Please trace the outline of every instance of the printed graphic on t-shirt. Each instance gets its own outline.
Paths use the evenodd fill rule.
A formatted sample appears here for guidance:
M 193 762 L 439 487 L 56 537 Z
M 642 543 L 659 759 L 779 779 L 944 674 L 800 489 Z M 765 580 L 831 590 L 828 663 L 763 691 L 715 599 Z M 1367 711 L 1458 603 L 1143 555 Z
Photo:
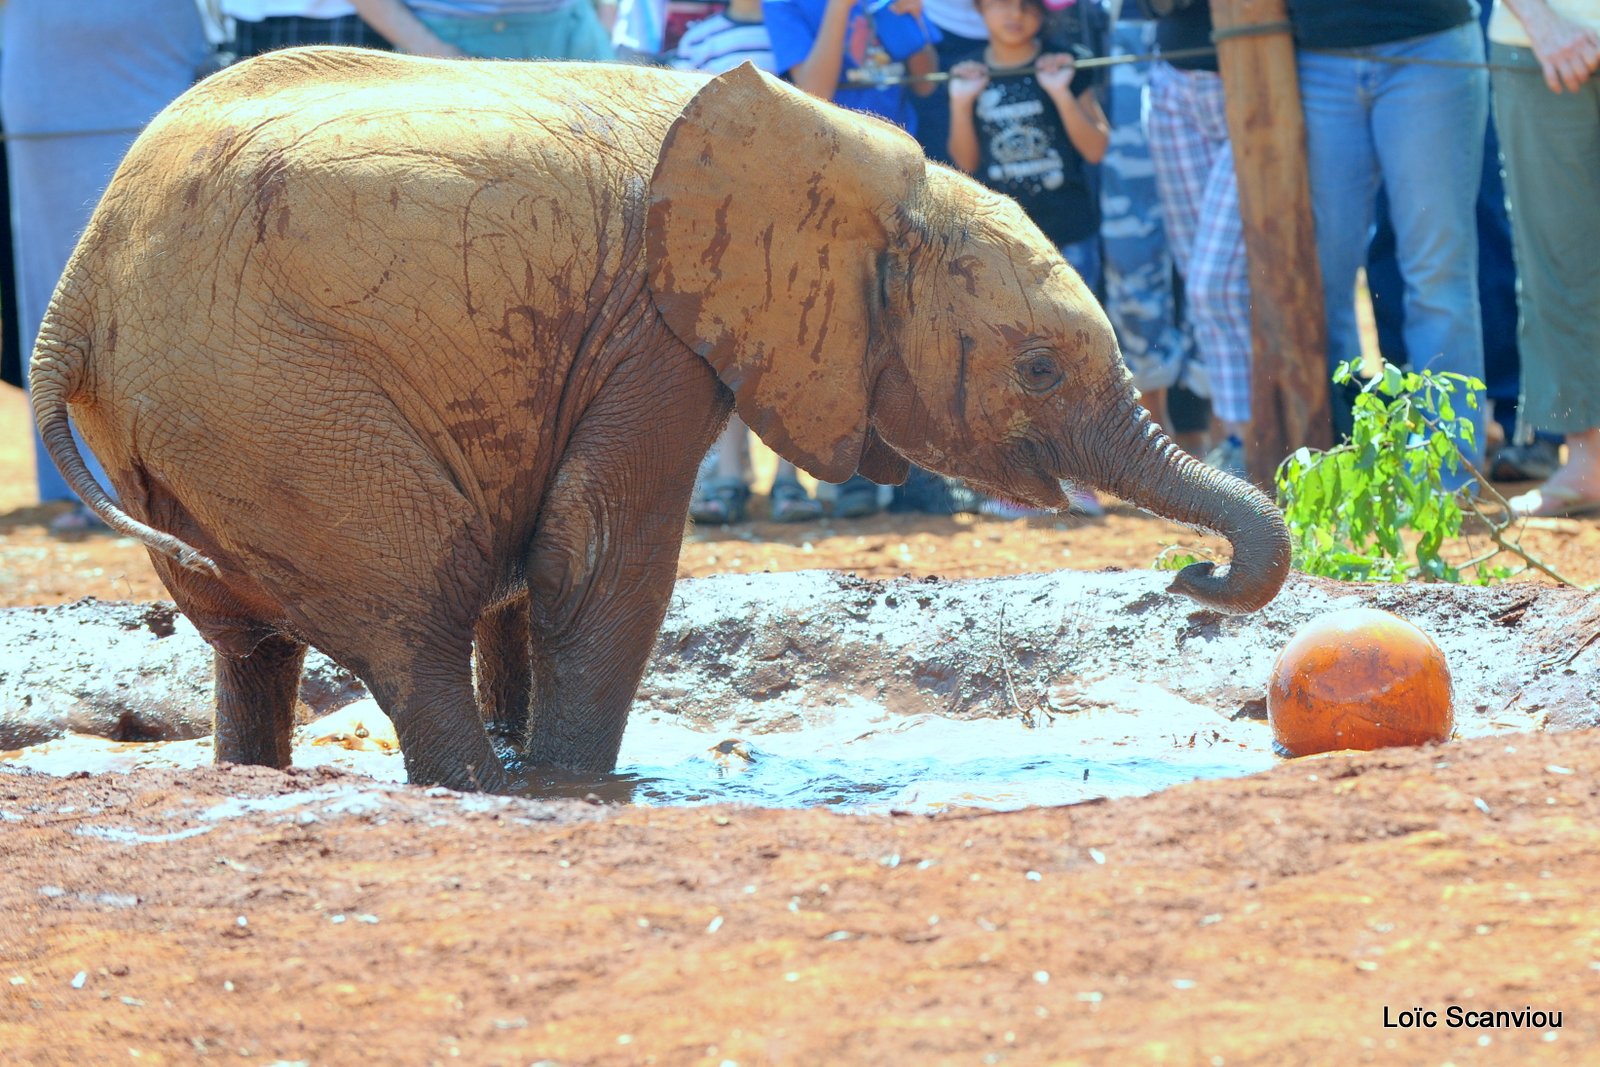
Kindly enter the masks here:
M 1049 239 L 1060 246 L 1093 236 L 1099 225 L 1098 205 L 1088 180 L 1087 166 L 1068 136 L 1056 104 L 1031 76 L 997 75 L 974 102 L 974 115 L 981 156 L 975 178 L 1016 200 Z M 1073 80 L 1073 92 L 1085 91 L 1089 82 L 1084 71 Z
M 893 60 L 880 42 L 871 19 L 857 8 L 852 11 L 846 34 L 845 54 L 856 68 L 849 72 L 850 80 L 859 84 L 878 85 L 903 77 L 906 70 L 905 64 Z
M 1048 102 L 1037 95 L 1015 96 L 999 85 L 990 85 L 976 101 L 976 115 L 989 134 L 984 179 L 993 187 L 1016 187 L 1011 195 L 1032 194 L 1060 188 L 1065 180 L 1064 162 L 1053 144 L 1046 122 L 1059 123 L 1053 110 L 1047 115 Z

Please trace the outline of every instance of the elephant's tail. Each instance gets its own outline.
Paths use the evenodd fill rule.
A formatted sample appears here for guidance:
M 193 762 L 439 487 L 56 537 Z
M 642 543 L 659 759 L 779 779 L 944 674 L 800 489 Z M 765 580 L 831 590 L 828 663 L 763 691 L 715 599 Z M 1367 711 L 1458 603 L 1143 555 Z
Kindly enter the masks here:
M 81 398 L 88 359 L 87 341 L 74 342 L 55 337 L 48 316 L 29 366 L 29 385 L 34 416 L 41 438 L 54 463 L 75 492 L 110 529 L 135 538 L 153 550 L 171 557 L 184 567 L 217 576 L 221 573 L 213 560 L 182 540 L 153 528 L 127 515 L 99 484 L 85 462 L 71 429 L 70 402 Z

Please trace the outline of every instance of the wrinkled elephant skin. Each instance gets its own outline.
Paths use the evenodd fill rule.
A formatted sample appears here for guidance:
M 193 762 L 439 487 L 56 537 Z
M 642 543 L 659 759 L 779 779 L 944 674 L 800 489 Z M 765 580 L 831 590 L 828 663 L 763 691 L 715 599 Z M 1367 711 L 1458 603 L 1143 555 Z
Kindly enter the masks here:
M 309 644 L 358 674 L 394 720 L 412 781 L 497 790 L 509 783 L 496 741 L 529 764 L 599 772 L 613 767 L 629 707 L 669 599 L 696 464 L 733 408 L 776 450 L 820 478 L 903 479 L 908 459 L 1037 506 L 1060 506 L 1063 478 L 1085 481 L 1235 541 L 1230 568 L 1180 577 L 1176 586 L 1224 609 L 1248 610 L 1272 598 L 1288 565 L 1281 521 L 1265 499 L 1243 484 L 1200 470 L 1144 420 L 1106 319 L 1081 282 L 1013 203 L 924 158 L 902 130 L 812 99 L 746 66 L 719 78 L 624 66 L 437 61 L 338 48 L 271 53 L 207 79 L 157 117 L 128 154 L 67 268 L 33 359 L 34 409 L 53 455 L 78 492 L 114 528 L 143 540 L 176 601 L 215 649 L 218 760 L 285 766 L 296 683 Z M 70 435 L 69 416 L 105 465 L 117 502 L 90 476 Z

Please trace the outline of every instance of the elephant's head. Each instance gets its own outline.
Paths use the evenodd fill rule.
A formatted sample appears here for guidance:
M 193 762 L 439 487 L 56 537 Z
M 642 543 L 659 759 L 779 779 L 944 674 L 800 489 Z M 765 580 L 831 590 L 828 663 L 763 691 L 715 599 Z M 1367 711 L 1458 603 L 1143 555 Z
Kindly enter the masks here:
M 889 124 L 821 102 L 747 66 L 707 82 L 671 128 L 652 180 L 648 238 L 652 291 L 673 332 L 708 360 L 733 394 L 740 417 L 772 448 L 818 478 L 838 482 L 859 471 L 880 482 L 903 481 L 909 461 L 965 479 L 976 488 L 1043 507 L 1064 506 L 1063 479 L 1091 484 L 1180 522 L 1220 532 L 1234 543 L 1235 560 L 1218 571 L 1203 563 L 1181 571 L 1172 588 L 1223 610 L 1252 610 L 1272 599 L 1287 574 L 1290 546 L 1281 516 L 1261 492 L 1192 460 L 1149 421 L 1138 400 L 1106 316 L 1080 279 L 1015 203 L 946 168 L 927 164 L 915 140 Z

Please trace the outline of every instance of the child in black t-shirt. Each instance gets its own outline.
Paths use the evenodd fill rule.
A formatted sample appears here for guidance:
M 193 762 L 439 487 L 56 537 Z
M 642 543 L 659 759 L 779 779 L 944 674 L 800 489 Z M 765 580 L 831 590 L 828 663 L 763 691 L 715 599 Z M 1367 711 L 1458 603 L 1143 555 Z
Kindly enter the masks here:
M 953 66 L 949 86 L 951 113 L 948 153 L 954 165 L 993 189 L 1013 197 L 1091 287 L 1097 284 L 1100 264 L 1098 195 L 1087 168 L 1105 157 L 1110 127 L 1096 96 L 1091 73 L 1077 70 L 1071 54 L 1046 52 L 1040 36 L 1046 17 L 1043 0 L 976 0 L 990 37 L 981 62 L 972 59 Z M 978 510 L 993 517 L 1020 518 L 1036 513 L 1031 508 L 998 499 L 983 501 Z M 1069 492 L 1072 510 L 1093 515 L 1105 513 L 1091 490 L 1076 489 Z M 1016 73 L 1032 65 L 1034 73 Z
M 982 61 L 972 60 L 957 64 L 950 73 L 951 125 L 948 148 L 953 163 L 989 187 L 1013 197 L 1081 275 L 1092 283 L 1098 273 L 1099 204 L 1086 165 L 1100 162 L 1109 142 L 1109 124 L 1096 97 L 1090 72 L 1077 70 L 1072 55 L 1046 52 L 1040 36 L 1046 15 L 1043 0 L 977 0 L 977 6 L 991 36 Z M 1032 65 L 1034 74 L 1011 73 Z

